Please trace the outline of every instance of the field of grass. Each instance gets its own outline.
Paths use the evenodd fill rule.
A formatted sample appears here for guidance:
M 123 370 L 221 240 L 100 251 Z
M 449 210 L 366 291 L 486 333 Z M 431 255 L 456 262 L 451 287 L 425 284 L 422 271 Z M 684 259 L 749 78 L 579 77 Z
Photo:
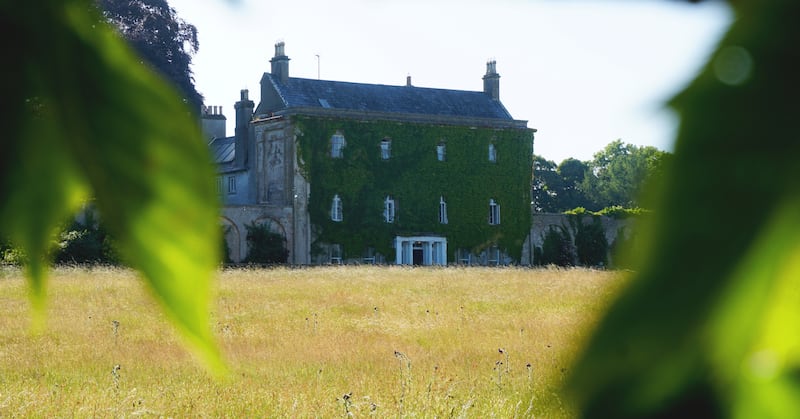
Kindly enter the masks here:
M 588 270 L 463 268 L 328 267 L 303 269 L 227 270 L 219 274 L 212 324 L 231 374 L 215 380 L 186 351 L 166 318 L 132 270 L 61 268 L 54 270 L 48 288 L 47 328 L 41 333 L 32 335 L 26 285 L 19 269 L 0 269 L 0 417 L 123 417 L 146 416 L 185 417 L 484 417 L 571 417 L 575 413 L 558 391 L 587 333 L 627 276 L 621 273 Z

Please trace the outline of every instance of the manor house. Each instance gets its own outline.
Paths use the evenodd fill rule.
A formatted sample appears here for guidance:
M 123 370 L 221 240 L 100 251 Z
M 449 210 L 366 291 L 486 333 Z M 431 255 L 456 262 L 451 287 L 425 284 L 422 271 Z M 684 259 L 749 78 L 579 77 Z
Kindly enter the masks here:
M 289 77 L 289 60 L 283 42 L 276 44 L 270 71 L 261 76 L 260 103 L 256 106 L 245 89 L 235 104 L 235 136 L 226 137 L 226 119 L 218 107 L 205 107 L 202 123 L 218 166 L 218 187 L 223 203 L 222 218 L 232 261 L 241 261 L 247 254 L 247 225 L 264 224 L 285 238 L 289 263 L 302 265 L 351 262 L 420 265 L 530 263 L 532 153 L 534 129 L 527 128 L 527 121 L 513 119 L 500 101 L 499 78 L 494 60 L 487 63 L 482 92 L 413 87 L 409 76 L 405 85 L 392 86 Z

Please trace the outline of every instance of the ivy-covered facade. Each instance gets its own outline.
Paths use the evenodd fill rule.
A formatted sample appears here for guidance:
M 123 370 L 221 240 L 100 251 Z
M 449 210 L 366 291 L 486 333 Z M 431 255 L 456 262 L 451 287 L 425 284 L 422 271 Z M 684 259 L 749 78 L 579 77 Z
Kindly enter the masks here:
M 531 185 L 534 130 L 527 127 L 527 122 L 512 119 L 499 100 L 499 79 L 494 62 L 488 62 L 482 92 L 421 88 L 412 86 L 409 79 L 405 86 L 386 86 L 292 78 L 288 74 L 288 59 L 279 43 L 269 71 L 261 79 L 261 101 L 256 108 L 244 90 L 237 105 L 237 136 L 211 141 L 220 167 L 220 193 L 224 200 L 223 223 L 227 225 L 228 242 L 233 260 L 243 260 L 248 252 L 237 232 L 250 223 L 263 223 L 286 238 L 290 263 L 301 264 L 337 263 L 348 261 L 430 265 L 459 263 L 482 264 L 528 263 L 529 257 L 528 243 L 531 226 Z

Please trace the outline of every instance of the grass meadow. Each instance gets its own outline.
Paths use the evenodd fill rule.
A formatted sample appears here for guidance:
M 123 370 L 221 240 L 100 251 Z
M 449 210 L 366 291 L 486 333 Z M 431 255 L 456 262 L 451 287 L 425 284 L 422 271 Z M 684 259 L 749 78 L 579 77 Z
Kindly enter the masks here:
M 625 273 L 579 269 L 451 268 L 368 267 L 221 270 L 216 286 L 211 322 L 230 372 L 225 378 L 212 378 L 184 348 L 176 332 L 134 271 L 112 268 L 56 268 L 48 283 L 47 327 L 41 333 L 32 333 L 28 290 L 21 271 L 11 268 L 0 269 L 0 417 L 271 417 L 288 418 L 383 417 L 537 417 L 554 418 L 575 416 L 569 402 L 558 391 L 590 330 L 627 277 Z

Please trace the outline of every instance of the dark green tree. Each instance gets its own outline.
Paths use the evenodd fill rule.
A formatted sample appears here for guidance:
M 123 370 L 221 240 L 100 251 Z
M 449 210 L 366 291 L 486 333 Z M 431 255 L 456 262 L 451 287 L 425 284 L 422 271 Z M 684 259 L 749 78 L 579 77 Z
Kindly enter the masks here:
M 552 213 L 563 211 L 563 207 L 560 202 L 563 189 L 563 182 L 560 175 L 558 174 L 555 162 L 548 160 L 541 156 L 533 155 L 533 161 L 534 171 L 532 189 L 532 198 L 535 212 Z
M 203 97 L 195 88 L 193 74 L 190 66 L 192 58 L 199 48 L 196 27 L 177 16 L 175 9 L 169 6 L 167 0 L 98 0 L 103 15 L 119 32 L 122 37 L 127 40 L 143 61 L 149 65 L 169 81 L 178 89 L 184 100 L 194 112 L 198 112 L 203 103 Z
M 536 263 L 541 265 L 574 266 L 575 252 L 572 240 L 567 228 L 562 226 L 557 227 L 551 226 L 544 236 L 539 259 Z
M 593 216 L 590 222 L 585 223 L 586 220 L 576 220 L 575 245 L 577 259 L 579 264 L 588 267 L 607 266 L 607 257 L 609 246 L 605 234 L 605 230 L 600 217 Z
M 255 222 L 246 226 L 247 232 L 246 239 L 248 244 L 249 250 L 244 262 L 248 263 L 267 264 L 285 263 L 288 259 L 288 251 L 286 248 L 286 240 L 281 234 L 271 231 L 268 224 L 256 224 Z
M 563 182 L 563 188 L 559 199 L 561 211 L 582 207 L 595 211 L 599 210 L 601 207 L 589 200 L 581 188 L 581 185 L 585 178 L 588 170 L 588 165 L 581 161 L 573 158 L 569 158 L 562 161 L 557 170 Z

